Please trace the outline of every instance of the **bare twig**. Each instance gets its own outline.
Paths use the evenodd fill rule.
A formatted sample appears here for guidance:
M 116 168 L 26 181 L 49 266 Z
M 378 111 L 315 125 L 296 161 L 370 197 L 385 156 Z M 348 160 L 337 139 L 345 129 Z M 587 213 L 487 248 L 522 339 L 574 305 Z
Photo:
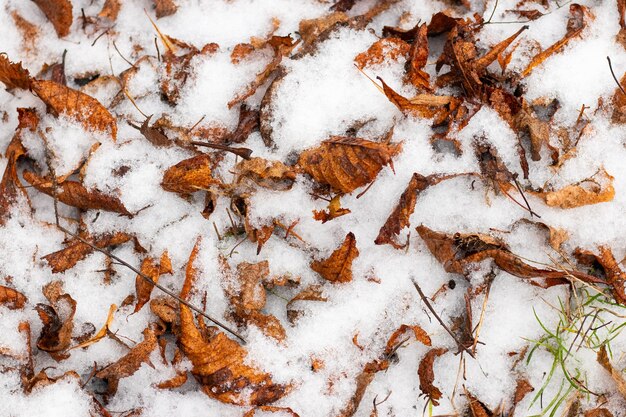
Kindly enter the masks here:
M 248 148 L 241 148 L 231 147 L 226 145 L 211 143 L 195 141 L 190 141 L 190 143 L 197 146 L 201 146 L 225 151 L 230 152 L 243 158 L 247 160 L 251 159 L 252 150 Z
M 611 60 L 609 56 L 607 56 L 607 59 L 610 71 L 612 76 L 622 93 L 626 95 L 626 91 L 624 89 L 621 85 L 614 72 L 612 65 Z

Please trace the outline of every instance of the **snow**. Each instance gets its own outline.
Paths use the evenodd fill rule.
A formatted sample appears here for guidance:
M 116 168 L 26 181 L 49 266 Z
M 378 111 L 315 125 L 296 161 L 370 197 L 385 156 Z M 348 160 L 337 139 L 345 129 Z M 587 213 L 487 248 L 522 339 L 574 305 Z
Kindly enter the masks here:
M 478 137 L 493 146 L 509 170 L 522 176 L 515 133 L 493 108 L 484 105 L 455 137 L 463 150 L 460 155 L 432 148 L 430 120 L 403 115 L 354 65 L 354 57 L 379 39 L 383 25 L 410 27 L 449 7 L 448 2 L 402 0 L 372 21 L 363 31 L 347 26 L 337 29 L 310 54 L 283 58 L 284 76 L 276 82 L 269 112 L 274 144 L 267 148 L 256 130 L 242 145 L 259 157 L 293 163 L 300 152 L 359 125 L 358 137 L 379 141 L 393 128 L 392 142 L 402 142 L 402 152 L 383 168 L 367 192 L 362 188 L 340 198 L 351 213 L 322 224 L 311 213 L 326 208 L 312 180 L 301 174 L 287 192 L 259 188 L 247 196 L 249 224 L 256 227 L 277 221 L 301 237 L 285 239 L 285 230 L 279 227 L 257 256 L 257 244 L 228 233 L 233 215 L 228 195 L 218 195 L 215 213 L 204 219 L 204 193 L 184 196 L 162 190 L 161 181 L 166 169 L 195 153 L 182 147 L 155 147 L 127 122 L 142 124 L 144 112 L 156 120 L 163 115 L 182 130 L 166 130 L 171 139 L 205 118 L 195 129 L 218 128 L 231 131 L 238 125 L 239 105 L 229 109 L 226 104 L 242 92 L 272 59 L 269 47 L 234 65 L 230 56 L 235 45 L 272 34 L 296 38 L 300 20 L 325 16 L 331 3 L 317 0 L 179 0 L 176 14 L 155 21 L 161 32 L 199 48 L 215 41 L 218 51 L 193 57 L 176 106 L 163 100 L 159 86 L 166 69 L 157 57 L 155 31 L 146 14 L 155 19 L 151 0 L 123 2 L 118 19 L 111 31 L 92 44 L 109 26 L 81 28 L 80 11 L 95 17 L 104 1 L 73 0 L 74 22 L 70 36 L 59 40 L 51 24 L 33 2 L 8 0 L 0 10 L 0 37 L 8 56 L 38 74 L 45 64 L 57 63 L 65 49 L 67 84 L 99 99 L 118 120 L 118 140 L 85 128 L 74 120 L 45 113 L 45 106 L 29 92 L 0 90 L 0 148 L 3 154 L 17 128 L 17 107 L 35 107 L 42 117 L 39 127 L 53 153 L 52 163 L 57 176 L 68 176 L 85 164 L 78 176 L 85 186 L 119 198 L 133 216 L 93 210 L 81 215 L 85 230 L 94 236 L 122 230 L 135 236 L 148 253 L 138 254 L 131 241 L 112 249 L 112 253 L 137 268 L 145 256 L 159 257 L 167 249 L 175 272 L 159 282 L 176 293 L 181 288 L 190 251 L 201 238 L 196 266 L 199 271 L 191 302 L 200 306 L 206 295 L 206 312 L 231 326 L 224 259 L 234 271 L 239 263 L 269 261 L 271 276 L 288 274 L 301 280 L 298 288 L 274 287 L 262 312 L 274 314 L 286 328 L 286 341 L 278 343 L 253 326 L 239 329 L 247 340 L 248 362 L 271 374 L 274 381 L 291 385 L 291 391 L 274 405 L 293 408 L 301 417 L 337 416 L 355 392 L 356 378 L 368 362 L 379 359 L 392 332 L 403 324 L 421 326 L 431 337 L 433 346 L 450 350 L 435 360 L 434 383 L 444 394 L 432 415 L 462 414 L 466 401 L 463 386 L 492 410 L 503 404 L 510 407 L 517 380 L 526 378 L 536 389 L 519 404 L 514 416 L 538 414 L 557 394 L 565 378 L 560 367 L 546 386 L 542 401 L 533 401 L 555 359 L 544 347 L 521 359 L 521 353 L 546 334 L 537 318 L 550 330 L 559 324 L 559 302 L 569 297 L 566 285 L 543 289 L 495 268 L 496 272 L 483 313 L 484 292 L 471 301 L 474 326 L 484 316 L 475 358 L 456 353 L 457 344 L 428 311 L 413 286 L 414 280 L 430 298 L 453 279 L 457 287 L 438 294 L 432 306 L 448 325 L 465 311 L 465 293 L 483 284 L 493 265 L 489 260 L 477 265 L 468 280 L 445 272 L 414 229 L 421 224 L 443 233 L 486 233 L 505 241 L 514 254 L 540 263 L 569 262 L 548 245 L 546 229 L 519 220 L 538 221 L 569 233 L 562 252 L 609 246 L 619 263 L 626 253 L 623 236 L 626 229 L 626 130 L 611 122 L 611 98 L 616 88 L 605 58 L 610 56 L 619 79 L 626 66 L 626 51 L 614 40 L 619 28 L 615 2 L 583 1 L 595 15 L 582 35 L 538 66 L 522 83 L 527 101 L 557 98 L 552 143 L 559 127 L 572 128 L 583 104 L 590 121 L 573 156 L 558 168 L 551 166 L 545 149 L 541 162 L 530 161 L 529 180 L 520 180 L 526 188 L 561 187 L 586 179 L 603 169 L 614 178 L 615 197 L 611 202 L 565 210 L 545 205 L 541 198 L 527 194 L 528 202 L 541 217 L 531 219 L 527 211 L 477 177 L 460 176 L 428 188 L 420 194 L 409 224 L 396 241 L 410 243 L 404 250 L 374 245 L 374 239 L 415 171 L 423 175 L 479 172 L 473 146 Z M 64 234 L 55 227 L 52 199 L 28 186 L 29 203 L 21 198 L 0 230 L 0 283 L 22 292 L 29 299 L 23 311 L 0 307 L 0 416 L 93 416 L 92 393 L 103 391 L 96 381 L 81 389 L 96 361 L 101 368 L 129 352 L 109 336 L 58 363 L 35 346 L 42 326 L 33 306 L 47 302 L 40 290 L 51 281 L 62 280 L 64 290 L 77 301 L 74 336 L 89 322 L 98 330 L 105 323 L 110 305 L 118 305 L 110 330 L 131 346 L 142 340 L 142 330 L 156 319 L 148 305 L 133 315 L 133 305 L 120 307 L 124 299 L 135 292 L 135 273 L 115 263 L 111 283 L 103 282 L 106 256 L 95 251 L 66 272 L 54 274 L 42 257 L 64 247 Z M 156 350 L 137 372 L 123 380 L 105 408 L 119 412 L 142 407 L 144 416 L 241 416 L 248 408 L 224 404 L 203 394 L 192 376 L 182 387 L 164 391 L 155 385 L 175 375 Z M 506 73 L 520 72 L 540 49 L 546 49 L 564 36 L 570 6 L 550 4 L 549 13 L 533 22 L 511 23 L 518 0 L 470 2 L 486 21 L 497 4 L 491 23 L 480 28 L 478 46 L 483 51 L 527 24 Z M 388 370 L 378 373 L 365 393 L 355 416 L 369 416 L 376 397 L 379 415 L 419 415 L 429 406 L 419 387 L 418 364 L 430 348 L 411 339 L 397 353 Z M 625 404 L 605 370 L 597 364 L 595 350 L 585 346 L 572 352 L 568 371 L 580 370 L 590 391 L 608 394 L 608 406 L 616 417 L 624 415 Z M 353 282 L 338 284 L 326 282 L 308 266 L 312 260 L 328 257 L 352 231 L 360 254 L 353 263 Z M 30 323 L 36 373 L 47 367 L 52 377 L 74 369 L 83 381 L 68 378 L 24 394 L 18 372 L 9 368 L 24 361 L 27 339 L 16 329 L 22 320 Z M 417 90 L 403 83 L 405 58 L 363 69 L 369 77 L 380 76 L 399 93 L 411 98 Z M 23 143 L 31 160 L 19 166 L 45 174 L 48 170 L 43 142 L 38 132 L 23 132 Z M 304 314 L 291 326 L 285 304 L 301 290 L 317 283 L 328 301 L 300 301 L 294 306 Z M 26 51 L 11 14 L 14 10 L 39 28 L 35 51 Z M 621 371 L 625 366 L 626 334 L 619 333 L 611 342 L 613 367 Z M 129 74 L 125 89 L 138 107 L 119 94 L 121 86 L 109 78 L 131 68 L 121 56 L 133 62 L 148 54 Z M 230 184 L 237 159 L 229 154 L 214 168 L 213 175 Z M 78 210 L 59 204 L 63 225 L 77 231 Z M 434 64 L 443 46 L 443 38 L 431 38 L 431 51 L 426 69 L 435 78 Z M 604 304 L 603 320 L 623 323 L 624 308 Z M 245 103 L 257 110 L 272 77 Z M 79 88 L 74 80 L 98 72 L 100 80 Z M 349 13 L 352 17 L 367 10 L 375 1 L 362 0 Z M 596 396 L 582 398 L 585 410 L 598 405 Z M 173 356 L 174 337 L 168 336 L 168 360 Z M 315 358 L 325 365 L 315 373 L 310 366 Z M 444 88 L 437 94 L 460 93 L 456 88 Z M 574 343 L 574 334 L 568 334 L 562 344 Z M 0 157 L 0 170 L 5 171 L 6 157 Z M 192 369 L 187 360 L 178 369 Z M 607 338 L 608 327 L 598 334 Z

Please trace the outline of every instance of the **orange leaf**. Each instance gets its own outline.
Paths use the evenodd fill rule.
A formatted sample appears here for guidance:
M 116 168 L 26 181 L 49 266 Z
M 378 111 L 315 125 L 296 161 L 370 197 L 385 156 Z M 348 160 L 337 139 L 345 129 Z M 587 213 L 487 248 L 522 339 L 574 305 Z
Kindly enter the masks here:
M 104 18 L 108 19 L 112 21 L 116 21 L 118 15 L 121 7 L 120 0 L 106 0 L 101 10 L 98 14 L 98 16 Z
M 53 25 L 58 37 L 63 37 L 69 34 L 73 19 L 72 12 L 72 5 L 70 0 L 33 0 Z
M 296 177 L 296 174 L 293 168 L 286 165 L 279 161 L 272 161 L 257 157 L 247 160 L 243 160 L 235 166 L 235 170 L 238 176 L 237 183 L 241 182 L 245 179 L 250 179 L 255 183 L 263 187 L 276 190 L 285 190 L 291 188 Z
M 43 328 L 37 343 L 38 348 L 49 353 L 57 361 L 67 358 L 68 355 L 63 353 L 70 347 L 73 325 L 73 319 L 76 308 L 76 302 L 69 294 L 62 294 L 55 298 L 47 296 L 52 305 L 38 304 L 35 307 L 43 324 Z
M 434 373 L 433 366 L 436 358 L 446 353 L 448 349 L 442 348 L 436 348 L 428 351 L 422 360 L 419 362 L 418 373 L 420 383 L 419 387 L 422 393 L 424 393 L 435 406 L 439 405 L 438 401 L 442 395 L 441 391 L 434 385 Z
M 387 60 L 394 61 L 398 60 L 402 56 L 408 57 L 411 49 L 410 45 L 406 42 L 398 38 L 384 38 L 378 40 L 371 45 L 368 50 L 357 55 L 354 59 L 355 64 L 361 69 L 367 66 L 373 66 L 381 64 Z
M 18 88 L 21 89 L 30 89 L 32 81 L 28 70 L 23 68 L 21 62 L 17 63 L 14 63 L 9 60 L 6 54 L 2 53 L 0 56 L 0 82 L 4 83 L 8 89 Z
M 164 174 L 161 186 L 167 191 L 174 192 L 185 195 L 201 190 L 206 189 L 219 182 L 212 177 L 210 166 L 211 156 L 208 154 L 202 154 L 197 156 L 184 160 L 169 168 Z
M 0 305 L 4 305 L 10 309 L 19 309 L 23 308 L 27 300 L 25 296 L 16 290 L 5 286 L 0 285 Z
M 156 264 L 154 259 L 149 257 L 144 259 L 141 266 L 141 272 L 152 279 L 155 283 L 158 282 L 160 275 L 169 274 L 173 273 L 171 262 L 169 257 L 167 251 L 164 251 L 158 264 Z M 135 281 L 135 287 L 137 298 L 137 302 L 134 311 L 136 313 L 149 301 L 154 285 L 146 281 L 145 279 L 138 275 Z
M 177 11 L 177 6 L 173 0 L 154 0 L 155 7 L 155 11 L 157 19 L 160 18 L 172 15 Z
M 391 336 L 388 341 L 385 350 L 385 354 L 389 355 L 394 352 L 397 346 L 399 337 L 409 330 L 412 331 L 417 341 L 418 341 L 427 346 L 431 346 L 431 338 L 419 325 L 410 326 L 403 323 Z
M 328 205 L 328 210 L 313 210 L 314 219 L 322 222 L 323 223 L 344 215 L 348 214 L 352 211 L 341 207 L 340 196 L 339 194 L 332 198 Z
M 315 261 L 311 263 L 311 269 L 317 272 L 325 279 L 332 282 L 348 282 L 352 280 L 352 262 L 359 254 L 356 244 L 355 235 L 351 232 L 347 234 L 345 239 L 341 246 L 334 251 L 327 259 L 320 261 Z
M 384 165 L 392 165 L 392 157 L 399 153 L 401 148 L 400 144 L 391 144 L 379 143 L 357 138 L 345 137 L 333 137 L 323 142 L 319 147 L 302 152 L 298 161 L 298 165 L 315 180 L 322 184 L 327 184 L 338 191 L 348 193 L 373 181 Z
M 75 120 L 81 123 L 85 129 L 111 133 L 112 140 L 116 140 L 117 130 L 116 120 L 100 102 L 91 96 L 52 81 L 44 80 L 34 80 L 32 83 L 32 90 L 47 106 L 55 115 L 62 115 Z

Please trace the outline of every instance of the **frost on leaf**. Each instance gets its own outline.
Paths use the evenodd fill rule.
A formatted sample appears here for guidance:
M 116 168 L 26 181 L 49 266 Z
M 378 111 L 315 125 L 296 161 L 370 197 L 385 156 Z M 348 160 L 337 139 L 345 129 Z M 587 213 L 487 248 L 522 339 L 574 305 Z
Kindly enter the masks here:
M 439 404 L 439 400 L 442 395 L 441 391 L 434 385 L 434 373 L 433 366 L 436 358 L 446 353 L 448 349 L 442 348 L 436 348 L 428 351 L 419 363 L 418 372 L 419 380 L 420 382 L 419 387 L 422 393 L 428 397 L 429 399 L 435 406 Z
M 58 36 L 63 37 L 69 34 L 73 19 L 72 12 L 72 5 L 70 0 L 33 0 L 52 24 Z
M 180 304 L 180 314 L 181 328 L 180 335 L 178 340 L 182 350 L 193 365 L 192 373 L 206 394 L 222 402 L 241 405 L 263 405 L 276 401 L 286 394 L 288 387 L 280 384 L 273 383 L 270 375 L 247 364 L 247 353 L 244 348 L 221 332 L 207 339 L 197 327 L 191 309 L 184 304 Z M 198 250 L 197 243 L 190 256 L 186 271 L 186 278 L 180 296 L 183 300 L 188 298 L 194 281 L 198 273 L 194 265 Z
M 368 184 L 374 180 L 384 165 L 392 165 L 392 158 L 399 153 L 401 148 L 400 144 L 393 144 L 379 143 L 357 138 L 336 136 L 324 141 L 319 147 L 302 152 L 298 162 L 299 167 L 316 181 L 321 184 L 326 184 L 340 192 L 349 193 L 360 187 Z
M 190 194 L 200 190 L 207 190 L 210 186 L 220 183 L 211 176 L 211 156 L 208 154 L 203 154 L 184 160 L 166 170 L 162 180 L 161 185 L 166 191 L 175 192 L 184 195 Z
M 344 283 L 352 280 L 352 262 L 359 254 L 356 244 L 356 239 L 353 233 L 349 232 L 344 241 L 327 259 L 319 261 L 315 261 L 311 263 L 311 269 L 317 272 L 325 279 L 332 282 L 337 282 Z
M 80 182 L 74 181 L 65 181 L 61 184 L 57 184 L 56 191 L 53 182 L 30 171 L 24 171 L 23 178 L 39 191 L 51 196 L 56 196 L 60 202 L 84 210 L 102 210 L 114 212 L 125 215 L 130 216 L 131 214 L 124 206 L 118 198 L 102 193 L 96 190 L 89 190 L 83 186 Z

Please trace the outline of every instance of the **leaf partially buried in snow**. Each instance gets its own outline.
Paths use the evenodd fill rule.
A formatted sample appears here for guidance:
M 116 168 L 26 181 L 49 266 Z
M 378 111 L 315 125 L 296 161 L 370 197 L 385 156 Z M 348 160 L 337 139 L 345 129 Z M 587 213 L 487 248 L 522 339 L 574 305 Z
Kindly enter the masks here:
M 318 183 L 330 185 L 335 190 L 348 194 L 357 188 L 368 184 L 374 180 L 384 165 L 392 165 L 392 158 L 399 153 L 401 148 L 400 144 L 392 144 L 380 143 L 358 138 L 334 136 L 324 142 L 319 147 L 302 152 L 297 164 Z
M 35 3 L 41 10 L 52 24 L 58 36 L 63 37 L 69 34 L 73 19 L 72 10 L 72 5 L 70 0 L 33 0 Z
M 167 251 L 164 251 L 158 263 L 153 258 L 149 257 L 145 258 L 142 262 L 141 268 L 141 272 L 152 279 L 156 283 L 161 275 L 173 273 L 171 262 Z M 135 281 L 135 289 L 137 298 L 137 302 L 134 311 L 136 313 L 149 301 L 154 285 L 138 275 Z
M 394 61 L 399 60 L 400 57 L 408 57 L 411 46 L 406 42 L 398 38 L 384 38 L 376 41 L 364 52 L 357 55 L 354 60 L 357 67 L 362 69 L 367 66 L 374 66 L 382 64 L 388 61 Z
M 467 391 L 464 386 L 465 395 L 468 401 L 471 414 L 472 417 L 491 417 L 495 414 L 490 410 L 480 401 L 473 395 Z
M 590 178 L 554 191 L 547 191 L 539 193 L 543 198 L 548 206 L 566 209 L 612 201 L 615 195 L 615 190 L 613 186 L 613 176 L 609 175 L 605 170 L 601 170 L 598 174 Z
M 434 379 L 435 377 L 433 367 L 435 359 L 440 356 L 446 353 L 448 349 L 442 348 L 436 348 L 428 351 L 419 363 L 418 372 L 419 380 L 420 382 L 419 387 L 422 393 L 427 396 L 433 405 L 437 406 L 442 395 L 441 391 L 434 385 Z
M 23 308 L 27 300 L 23 294 L 12 288 L 0 285 L 0 305 L 4 306 L 10 309 L 19 309 Z
M 111 133 L 110 134 L 115 141 L 117 133 L 117 125 L 116 120 L 100 102 L 91 96 L 52 81 L 44 80 L 33 80 L 32 85 L 32 89 L 37 95 L 55 115 L 62 115 L 75 120 L 81 123 L 85 129 Z
M 601 273 L 606 280 L 606 283 L 611 286 L 615 300 L 626 306 L 626 273 L 622 270 L 609 247 L 603 246 L 599 246 L 599 254 L 578 248 L 574 252 L 574 257 L 582 264 L 590 267 L 594 270 Z
M 44 304 L 40 303 L 35 306 L 43 325 L 41 333 L 37 342 L 37 347 L 42 350 L 47 352 L 57 361 L 67 358 L 69 356 L 65 352 L 70 346 L 73 327 L 73 320 L 76 308 L 76 302 L 70 295 L 60 293 L 60 286 L 52 291 L 52 284 L 44 288 L 44 293 L 51 305 Z
M 149 363 L 149 357 L 153 350 L 157 347 L 158 337 L 162 331 L 157 324 L 151 323 L 143 332 L 144 340 L 134 346 L 128 353 L 113 363 L 107 366 L 95 374 L 96 377 L 107 381 L 108 385 L 108 393 L 114 395 L 117 390 L 118 384 L 120 379 L 133 375 L 139 369 L 143 363 Z
M 4 83 L 8 89 L 18 88 L 21 89 L 29 89 L 32 81 L 28 70 L 24 69 L 20 62 L 18 63 L 14 63 L 9 60 L 6 54 L 2 53 L 0 56 L 0 82 Z
M 626 397 L 626 381 L 624 378 L 623 373 L 618 370 L 614 369 L 609 359 L 607 351 L 605 345 L 602 345 L 597 354 L 597 360 L 600 365 L 609 372 L 612 378 L 615 383 L 618 390 L 624 399 Z
M 96 190 L 89 190 L 83 186 L 80 182 L 74 181 L 66 181 L 57 185 L 56 196 L 60 202 L 84 210 L 102 210 L 114 212 L 125 215 L 130 216 L 131 214 L 124 206 L 118 198 L 102 193 Z M 24 171 L 23 178 L 39 191 L 51 196 L 55 195 L 55 188 L 53 182 L 30 171 Z
M 270 375 L 247 364 L 247 353 L 244 348 L 221 332 L 207 340 L 196 326 L 192 312 L 187 306 L 180 304 L 181 333 L 178 340 L 182 350 L 192 363 L 192 373 L 202 387 L 204 393 L 222 402 L 241 405 L 263 405 L 276 401 L 286 394 L 288 387 L 280 384 L 273 383 Z M 186 278 L 180 295 L 181 299 L 187 299 L 191 290 L 192 285 L 198 273 L 194 264 L 199 249 L 197 243 L 190 256 L 186 271 Z
M 211 158 L 210 154 L 202 154 L 200 155 L 186 159 L 169 168 L 164 174 L 161 185 L 166 191 L 175 192 L 184 195 L 193 193 L 197 191 L 209 188 L 209 187 L 220 182 L 212 177 L 210 168 Z
M 334 251 L 327 260 L 315 261 L 311 263 L 311 269 L 319 273 L 325 279 L 332 282 L 339 282 L 344 283 L 352 280 L 352 265 L 353 261 L 359 254 L 356 244 L 356 239 L 353 233 L 349 232 L 341 246 Z
M 350 213 L 351 211 L 349 209 L 341 208 L 340 195 L 336 195 L 329 202 L 327 210 L 313 210 L 314 219 L 325 223 L 336 218 Z
M 237 181 L 239 183 L 248 178 L 255 183 L 263 187 L 276 190 L 285 190 L 291 188 L 296 177 L 296 173 L 294 169 L 278 161 L 267 160 L 259 157 L 255 157 L 247 160 L 243 160 L 235 166 L 235 172 L 238 174 Z

